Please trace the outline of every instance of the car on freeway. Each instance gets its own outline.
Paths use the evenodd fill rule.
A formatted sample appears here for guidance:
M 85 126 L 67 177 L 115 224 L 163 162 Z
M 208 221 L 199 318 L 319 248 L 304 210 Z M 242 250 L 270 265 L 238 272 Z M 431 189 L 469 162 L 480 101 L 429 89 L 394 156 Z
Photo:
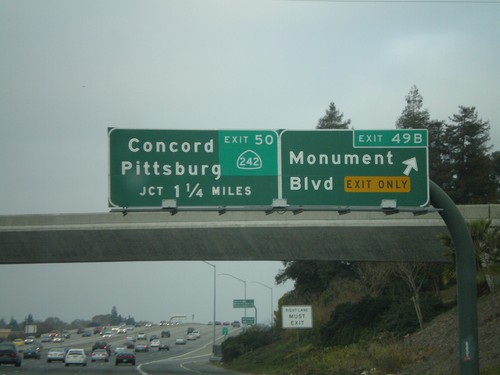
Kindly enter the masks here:
M 50 348 L 47 354 L 47 362 L 49 363 L 55 361 L 59 361 L 64 362 L 64 360 L 66 353 L 66 349 L 61 347 L 57 347 L 57 348 Z
M 114 354 L 115 356 L 118 352 L 122 351 L 127 350 L 127 347 L 125 346 L 116 346 L 114 350 Z
M 194 330 L 194 328 L 190 327 L 188 328 L 187 329 L 187 334 L 189 334 L 193 332 Z
M 61 336 L 56 336 L 58 337 L 53 337 L 52 342 L 55 343 L 60 343 L 64 342 L 64 338 Z
M 152 334 L 149 338 L 150 343 L 152 340 L 153 340 L 161 338 L 157 335 L 155 333 L 153 336 Z
M 122 350 L 124 351 L 119 351 L 115 356 L 115 363 L 116 367 L 117 365 L 122 363 L 126 364 L 131 363 L 134 367 L 136 362 L 136 357 L 134 352 L 130 350 Z
M 231 325 L 236 328 L 240 327 L 241 325 L 239 321 L 233 321 Z
M 103 339 L 110 338 L 113 336 L 113 332 L 111 331 L 106 331 L 102 333 L 101 336 Z
M 0 342 L 0 365 L 5 364 L 12 364 L 16 366 L 16 367 L 20 367 L 22 363 L 21 357 L 18 351 L 18 347 L 13 343 L 9 342 Z
M 229 326 L 230 324 L 230 322 L 228 321 L 224 321 L 223 324 L 225 326 Z
M 19 338 L 18 338 L 14 340 L 13 339 L 13 343 L 18 347 L 24 346 L 25 344 L 24 340 Z
M 195 330 L 191 333 L 198 339 L 201 337 L 199 330 Z
M 161 334 L 161 338 L 169 338 L 171 335 L 170 331 L 166 330 L 167 331 L 162 331 Z
M 160 340 L 158 339 L 154 339 L 150 341 L 150 345 L 151 349 L 153 347 L 159 347 L 160 345 Z
M 139 340 L 147 340 L 147 335 L 145 333 L 141 332 L 137 334 L 136 339 Z
M 126 334 L 127 332 L 127 328 L 125 327 L 121 327 L 115 332 L 118 334 Z
M 109 344 L 105 341 L 96 341 L 92 347 L 92 352 L 97 349 L 104 349 L 109 353 L 107 354 L 111 354 L 111 345 Z
M 91 337 L 91 335 L 92 335 L 90 331 L 86 330 L 87 331 L 83 331 L 81 334 L 82 337 Z
M 175 343 L 177 345 L 182 345 L 186 344 L 186 339 L 181 337 L 177 337 L 179 338 L 176 338 Z
M 24 350 L 23 354 L 23 358 L 26 359 L 34 358 L 35 359 L 40 359 L 41 357 L 41 350 L 40 346 L 36 345 L 31 345 Z
M 69 349 L 64 358 L 64 360 L 65 366 L 69 366 L 71 364 L 86 366 L 87 364 L 87 357 L 85 352 L 84 349 L 75 348 L 73 349 Z
M 91 361 L 94 362 L 98 360 L 102 360 L 106 362 L 109 362 L 109 356 L 108 352 L 104 349 L 95 349 L 91 354 Z
M 71 337 L 71 336 L 70 332 L 65 330 L 66 331 L 61 332 L 63 333 L 61 334 L 64 339 L 70 339 Z
M 135 348 L 135 352 L 148 352 L 149 350 L 149 346 L 147 342 L 143 342 L 139 343 L 136 343 Z
M 188 341 L 192 341 L 197 339 L 196 335 L 195 335 L 192 333 L 191 333 L 186 336 L 186 337 Z
M 49 335 L 45 335 L 41 337 L 41 342 L 52 342 L 52 337 Z
M 125 348 L 130 349 L 134 349 L 135 347 L 135 342 L 131 340 L 126 340 L 124 344 Z
M 25 344 L 28 345 L 32 344 L 35 340 L 35 336 L 27 336 L 24 341 Z
M 160 343 L 158 347 L 158 349 L 159 351 L 164 350 L 168 350 L 166 351 L 170 350 L 170 347 L 168 343 L 164 341 L 160 341 Z

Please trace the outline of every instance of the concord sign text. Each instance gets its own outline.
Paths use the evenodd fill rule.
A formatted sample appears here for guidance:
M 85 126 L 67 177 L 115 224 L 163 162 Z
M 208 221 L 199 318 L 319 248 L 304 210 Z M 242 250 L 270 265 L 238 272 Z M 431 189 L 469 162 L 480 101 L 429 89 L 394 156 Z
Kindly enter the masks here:
M 277 199 L 291 206 L 380 206 L 383 200 L 394 200 L 398 207 L 412 207 L 427 206 L 429 198 L 427 132 L 423 130 L 325 130 L 303 131 L 243 130 L 155 130 L 110 128 L 108 132 L 110 157 L 109 162 L 109 206 L 115 208 L 165 208 L 165 202 L 175 202 L 175 207 L 236 207 L 269 206 Z

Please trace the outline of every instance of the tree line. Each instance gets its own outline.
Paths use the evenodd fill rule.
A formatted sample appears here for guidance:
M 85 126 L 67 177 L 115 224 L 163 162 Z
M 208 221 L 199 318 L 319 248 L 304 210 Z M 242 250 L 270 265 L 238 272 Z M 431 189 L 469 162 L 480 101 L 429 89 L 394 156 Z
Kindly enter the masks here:
M 283 268 L 275 278 L 277 285 L 290 280 L 294 282 L 294 289 L 280 299 L 280 305 L 295 304 L 312 304 L 318 321 L 310 337 L 318 338 L 325 345 L 344 345 L 368 336 L 388 332 L 397 336 L 402 336 L 421 328 L 424 323 L 455 303 L 455 296 L 443 297 L 443 290 L 456 283 L 453 242 L 446 234 L 440 240 L 446 246 L 451 263 L 447 264 L 417 263 L 376 263 L 309 261 L 286 261 Z M 416 86 L 412 86 L 406 98 L 406 105 L 395 123 L 395 129 L 424 129 L 428 130 L 429 177 L 447 193 L 456 204 L 483 204 L 500 202 L 500 151 L 491 152 L 489 122 L 481 119 L 475 107 L 459 106 L 457 112 L 445 120 L 432 119 L 430 113 L 423 105 L 423 98 Z M 477 280 L 480 293 L 486 293 L 495 289 L 495 276 L 500 274 L 500 229 L 492 226 L 491 221 L 486 219 L 467 223 L 476 248 Z M 351 123 L 332 101 L 324 114 L 318 121 L 315 129 L 349 129 Z M 280 316 L 276 313 L 276 327 L 281 326 Z
M 11 338 L 24 337 L 25 327 L 31 325 L 37 325 L 37 335 L 50 332 L 56 330 L 60 331 L 65 330 L 83 328 L 87 328 L 99 326 L 115 326 L 123 324 L 128 325 L 136 325 L 136 321 L 132 316 L 125 317 L 118 313 L 116 306 L 113 306 L 110 314 L 100 314 L 93 316 L 90 320 L 82 319 L 76 319 L 69 323 L 64 321 L 57 317 L 49 317 L 43 320 L 36 320 L 30 312 L 28 315 L 23 321 L 19 322 L 12 316 L 8 322 L 3 318 L 0 319 L 0 329 L 9 329 L 12 331 Z

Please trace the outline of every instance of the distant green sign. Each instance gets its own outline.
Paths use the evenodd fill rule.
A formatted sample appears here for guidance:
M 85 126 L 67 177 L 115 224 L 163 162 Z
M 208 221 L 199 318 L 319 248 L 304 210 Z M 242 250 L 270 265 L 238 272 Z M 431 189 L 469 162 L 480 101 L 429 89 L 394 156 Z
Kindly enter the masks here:
M 223 336 L 227 336 L 229 333 L 229 328 L 227 327 L 223 327 L 222 330 L 222 334 Z
M 233 308 L 254 308 L 254 299 L 236 299 L 234 300 L 233 301 Z
M 242 320 L 242 324 L 247 325 L 254 325 L 255 323 L 255 318 L 253 317 L 242 317 L 241 320 Z

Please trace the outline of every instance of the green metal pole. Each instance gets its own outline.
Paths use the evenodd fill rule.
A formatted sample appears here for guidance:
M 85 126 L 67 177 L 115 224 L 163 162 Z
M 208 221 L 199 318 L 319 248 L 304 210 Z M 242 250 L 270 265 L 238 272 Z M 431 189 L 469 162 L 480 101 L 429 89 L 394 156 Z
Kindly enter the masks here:
M 448 195 L 436 184 L 430 180 L 430 196 L 431 204 L 436 208 L 441 208 L 440 215 L 446 224 L 455 247 L 456 255 L 457 289 L 457 299 L 459 334 L 459 353 L 460 375 L 479 375 L 479 360 L 477 299 L 476 272 L 476 259 L 474 246 L 466 222 L 457 207 Z

